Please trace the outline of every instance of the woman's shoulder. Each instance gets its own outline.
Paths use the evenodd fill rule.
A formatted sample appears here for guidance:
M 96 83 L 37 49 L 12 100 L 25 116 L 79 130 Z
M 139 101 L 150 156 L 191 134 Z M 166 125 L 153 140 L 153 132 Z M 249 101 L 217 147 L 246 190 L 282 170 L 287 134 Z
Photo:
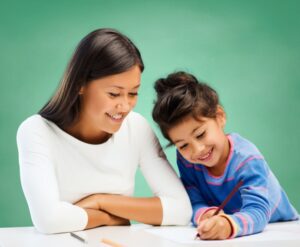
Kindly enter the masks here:
M 127 117 L 127 124 L 133 127 L 139 128 L 145 126 L 149 127 L 149 124 L 145 117 L 140 114 L 141 113 L 133 112 L 134 111 L 130 112 L 128 116 Z
M 49 121 L 44 118 L 40 115 L 38 113 L 27 118 L 19 125 L 17 133 L 17 136 L 25 135 L 34 133 L 38 133 L 41 134 L 50 131 Z
M 35 114 L 31 116 L 30 116 L 27 118 L 20 124 L 19 129 L 30 129 L 38 127 L 42 127 L 46 125 L 47 125 L 47 120 L 40 115 L 39 114 Z
M 146 118 L 139 113 L 131 111 L 127 117 L 126 121 L 123 125 L 122 127 L 123 131 L 128 131 L 130 134 L 139 138 L 142 138 L 142 136 L 153 135 L 151 126 L 150 125 Z
M 146 121 L 145 117 L 143 117 L 140 113 L 132 111 L 128 114 L 128 119 L 132 121 Z

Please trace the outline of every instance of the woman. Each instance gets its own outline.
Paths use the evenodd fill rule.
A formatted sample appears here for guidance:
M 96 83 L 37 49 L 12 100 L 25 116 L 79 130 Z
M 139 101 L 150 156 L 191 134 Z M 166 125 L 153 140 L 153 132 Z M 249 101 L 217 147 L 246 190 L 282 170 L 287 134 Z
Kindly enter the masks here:
M 191 216 L 191 207 L 183 187 L 164 155 L 157 139 L 148 124 L 142 116 L 131 111 L 136 104 L 141 74 L 144 68 L 140 52 L 128 38 L 114 29 L 99 29 L 90 33 L 80 42 L 71 59 L 60 85 L 51 99 L 38 113 L 25 120 L 18 129 L 17 138 L 22 187 L 28 204 L 33 223 L 38 230 L 45 233 L 55 233 L 82 230 L 104 225 L 126 225 L 132 220 L 155 225 L 187 224 Z M 135 174 L 139 166 L 155 196 L 150 198 L 133 198 Z

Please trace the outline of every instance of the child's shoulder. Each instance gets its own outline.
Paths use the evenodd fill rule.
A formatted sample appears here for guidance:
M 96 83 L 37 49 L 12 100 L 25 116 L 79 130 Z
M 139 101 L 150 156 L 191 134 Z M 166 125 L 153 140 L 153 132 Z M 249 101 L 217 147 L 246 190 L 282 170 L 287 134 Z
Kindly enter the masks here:
M 232 145 L 233 154 L 231 161 L 231 167 L 235 174 L 235 175 L 239 174 L 245 176 L 253 176 L 253 174 L 259 174 L 265 176 L 269 173 L 269 167 L 263 156 L 256 146 L 252 142 L 236 133 L 231 133 L 228 137 Z
M 258 157 L 263 158 L 263 156 L 259 150 L 254 143 L 253 143 L 249 140 L 243 137 L 237 133 L 232 133 L 228 135 L 228 137 L 231 143 L 233 149 L 234 155 L 241 157 L 239 158 L 247 159 L 251 157 Z

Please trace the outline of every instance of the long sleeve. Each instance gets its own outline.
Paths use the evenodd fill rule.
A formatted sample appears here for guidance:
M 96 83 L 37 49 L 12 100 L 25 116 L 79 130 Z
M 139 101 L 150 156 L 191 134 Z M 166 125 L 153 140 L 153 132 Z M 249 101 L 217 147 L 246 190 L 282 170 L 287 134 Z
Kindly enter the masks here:
M 168 162 L 154 133 L 148 124 L 145 119 L 141 119 L 142 122 L 140 131 L 134 130 L 140 133 L 140 140 L 141 142 L 139 146 L 141 148 L 140 161 L 139 161 L 141 170 L 153 193 L 160 198 L 163 209 L 163 218 L 162 225 L 185 225 L 189 223 L 191 217 L 192 211 L 189 199 L 183 186 L 175 171 Z
M 192 216 L 192 222 L 194 226 L 197 226 L 197 219 L 198 219 L 206 212 L 211 209 L 215 208 L 217 207 L 210 207 L 202 196 L 201 193 L 200 189 L 195 177 L 194 172 L 197 172 L 197 169 L 201 170 L 200 166 L 198 166 L 194 167 L 194 165 L 186 161 L 177 150 L 177 163 L 179 170 L 181 179 L 190 199 L 192 206 L 193 213 Z
M 59 191 L 54 165 L 55 161 L 51 153 L 51 145 L 46 141 L 50 138 L 43 131 L 40 125 L 36 125 L 34 121 L 30 122 L 26 121 L 19 127 L 17 135 L 17 141 L 19 157 L 21 184 L 27 201 L 33 223 L 40 232 L 51 234 L 50 233 L 68 232 L 70 231 L 83 230 L 87 223 L 87 214 L 83 209 L 70 203 L 60 200 Z
M 186 160 L 177 151 L 177 161 L 182 181 L 187 191 L 191 201 L 193 209 L 193 221 L 194 226 L 204 213 L 221 204 L 239 181 L 243 180 L 243 185 L 239 188 L 239 192 L 234 194 L 233 196 L 223 209 L 225 213 L 221 215 L 225 217 L 230 221 L 233 230 L 230 237 L 232 238 L 261 232 L 269 222 L 293 220 L 298 219 L 298 213 L 290 203 L 287 196 L 261 154 L 254 144 L 234 133 L 228 136 L 231 146 L 230 151 L 224 172 L 221 176 L 213 176 L 204 165 L 190 163 Z
M 231 237 L 235 237 L 257 233 L 262 231 L 265 227 L 269 221 L 271 213 L 271 208 L 268 195 L 269 191 L 268 178 L 270 172 L 264 160 L 257 158 L 250 158 L 248 162 L 244 162 L 242 166 L 238 167 L 236 171 L 236 181 L 243 180 L 243 185 L 239 190 L 241 194 L 242 202 L 242 206 L 239 212 L 233 214 L 228 216 L 232 223 L 233 229 L 234 230 Z

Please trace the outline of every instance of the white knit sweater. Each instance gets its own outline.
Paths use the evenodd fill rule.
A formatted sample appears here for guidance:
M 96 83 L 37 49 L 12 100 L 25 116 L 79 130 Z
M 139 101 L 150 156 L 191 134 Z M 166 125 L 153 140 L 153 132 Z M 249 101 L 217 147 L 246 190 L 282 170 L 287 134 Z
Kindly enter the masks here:
M 17 140 L 19 156 L 21 183 L 29 208 L 33 223 L 40 232 L 53 233 L 74 231 L 84 229 L 88 219 L 85 210 L 72 204 L 82 198 L 95 193 L 106 193 L 133 196 L 135 181 L 135 174 L 139 166 L 154 195 L 160 197 L 163 208 L 163 225 L 177 225 L 187 224 L 191 217 L 191 207 L 186 193 L 176 174 L 164 156 L 158 141 L 146 120 L 139 113 L 131 112 L 123 122 L 121 128 L 104 143 L 98 145 L 88 144 L 77 139 L 65 132 L 52 122 L 45 119 L 39 115 L 34 115 L 25 120 L 18 129 Z

